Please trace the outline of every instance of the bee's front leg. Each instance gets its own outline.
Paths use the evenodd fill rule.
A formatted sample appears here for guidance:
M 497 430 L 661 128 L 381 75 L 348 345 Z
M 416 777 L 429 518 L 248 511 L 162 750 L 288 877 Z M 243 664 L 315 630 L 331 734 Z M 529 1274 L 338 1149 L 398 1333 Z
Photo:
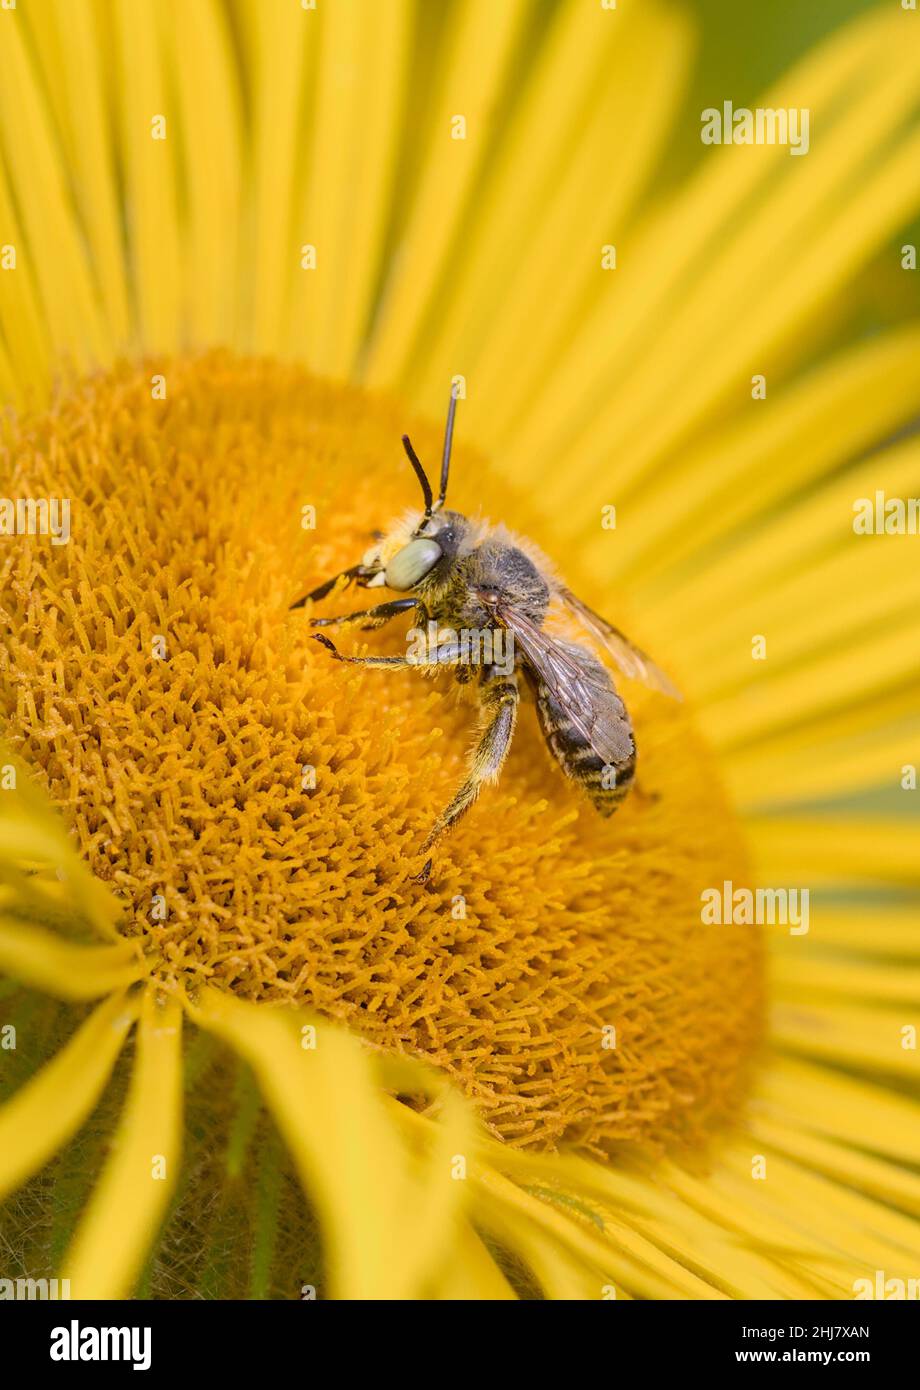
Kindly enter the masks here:
M 418 610 L 418 619 L 421 626 L 427 622 L 427 613 L 420 599 L 406 598 L 386 602 L 366 610 L 360 610 L 349 614 L 330 617 L 314 617 L 309 620 L 312 627 L 329 626 L 342 627 L 360 623 L 362 630 L 374 630 L 383 626 L 393 618 L 414 608 Z
M 340 570 L 338 574 L 333 574 L 331 580 L 325 580 L 290 606 L 290 612 L 307 603 L 317 603 L 331 593 L 340 580 L 345 580 L 345 589 L 356 580 L 364 580 L 363 588 L 367 588 L 368 582 L 380 571 L 366 564 L 353 564 L 346 570 Z
M 516 723 L 519 695 L 516 677 L 512 675 L 505 677 L 495 677 L 483 686 L 480 698 L 485 723 L 480 740 L 472 756 L 468 773 L 441 814 L 421 847 L 422 854 L 432 848 L 477 799 L 483 785 L 497 781 L 511 744 Z M 425 883 L 431 873 L 432 861 L 429 857 L 414 881 Z

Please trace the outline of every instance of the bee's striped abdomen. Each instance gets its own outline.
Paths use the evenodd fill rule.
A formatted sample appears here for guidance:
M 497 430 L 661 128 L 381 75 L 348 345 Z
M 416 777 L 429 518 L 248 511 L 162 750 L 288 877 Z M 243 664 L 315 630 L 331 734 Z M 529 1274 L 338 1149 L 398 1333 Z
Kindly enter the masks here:
M 553 698 L 543 681 L 533 684 L 538 716 L 547 745 L 566 775 L 577 782 L 601 815 L 611 816 L 630 790 L 635 773 L 636 756 L 634 744 L 630 755 L 614 764 L 606 763 L 594 750 L 564 708 Z

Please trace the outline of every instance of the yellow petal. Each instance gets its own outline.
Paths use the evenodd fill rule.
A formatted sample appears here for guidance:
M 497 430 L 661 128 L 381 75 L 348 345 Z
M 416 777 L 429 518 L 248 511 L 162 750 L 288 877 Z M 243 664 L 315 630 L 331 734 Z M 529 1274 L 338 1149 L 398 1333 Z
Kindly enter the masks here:
M 295 188 L 303 166 L 298 158 L 300 115 L 311 93 L 313 64 L 306 66 L 308 51 L 317 49 L 316 14 L 293 5 L 264 4 L 261 0 L 247 0 L 240 13 L 246 29 L 251 111 L 251 168 L 246 175 L 252 190 L 251 240 L 244 237 L 240 262 L 248 268 L 245 298 L 246 311 L 242 344 L 256 351 L 277 350 L 293 275 L 298 271 L 301 244 L 312 241 L 307 229 L 292 226 Z
M 901 1272 L 920 1254 L 915 1221 L 887 1211 L 884 1205 L 800 1163 L 781 1154 L 752 1136 L 729 1149 L 720 1168 L 719 1181 L 728 1195 L 743 1194 L 742 1199 L 759 1208 L 791 1244 L 807 1240 L 816 1253 L 800 1260 L 851 1297 L 853 1279 L 880 1266 Z M 765 1178 L 752 1180 L 752 1157 L 759 1152 L 765 1160 Z
M 701 726 L 717 746 L 732 747 L 777 733 L 789 722 L 790 709 L 801 723 L 834 713 L 850 703 L 886 695 L 899 687 L 916 686 L 920 667 L 920 621 L 911 612 L 881 631 L 855 635 L 848 648 L 817 653 L 814 659 L 774 674 L 769 667 L 770 634 L 752 634 L 747 646 L 748 680 L 722 699 L 712 699 L 701 716 Z M 762 636 L 767 641 L 767 660 L 752 659 L 752 639 Z
M 473 1230 L 467 1229 L 458 1237 L 457 1258 L 447 1262 L 433 1296 L 444 1301 L 466 1300 L 515 1301 L 517 1295 L 483 1244 L 479 1236 Z
M 561 479 L 570 478 L 569 467 L 588 489 L 581 505 L 602 504 L 613 486 L 620 495 L 635 484 L 713 410 L 741 398 L 750 401 L 752 377 L 782 353 L 789 354 L 797 332 L 851 279 L 864 261 L 914 215 L 920 202 L 920 185 L 914 176 L 920 160 L 920 131 L 900 138 L 892 150 L 877 150 L 857 177 L 857 193 L 849 192 L 854 169 L 846 161 L 868 159 L 858 140 L 870 129 L 869 112 L 884 114 L 887 122 L 877 137 L 883 141 L 904 117 L 906 100 L 920 89 L 920 49 L 889 87 L 887 70 L 867 106 L 858 105 L 835 138 L 835 171 L 841 183 L 837 205 L 830 213 L 821 198 L 822 182 L 813 165 L 793 179 L 775 208 L 759 210 L 746 236 L 738 238 L 724 264 L 720 256 L 697 280 L 652 353 L 636 356 L 638 379 L 628 372 L 602 413 L 581 436 L 575 436 L 561 452 L 553 482 L 540 502 L 547 507 L 560 504 Z M 797 222 L 796 213 L 816 195 L 816 207 L 808 209 L 814 224 Z M 738 316 L 734 307 L 743 294 L 746 313 Z M 695 351 L 688 357 L 686 343 L 693 342 Z
M 449 1157 L 453 1144 L 465 1144 L 460 1110 L 452 1110 L 446 1133 L 436 1145 L 427 1183 L 420 1183 L 410 1164 L 408 1151 L 380 1093 L 371 1056 L 357 1039 L 327 1023 L 303 1024 L 297 1015 L 248 1004 L 213 990 L 204 990 L 192 1013 L 201 1024 L 226 1040 L 251 1065 L 298 1170 L 303 1186 L 318 1210 L 328 1244 L 327 1258 L 332 1296 L 352 1298 L 410 1298 L 444 1258 L 453 1223 L 450 1211 L 462 1200 L 466 1184 L 451 1177 Z M 316 1027 L 316 1046 L 304 1048 L 299 1027 Z M 440 1211 L 442 1224 L 432 1227 L 426 1218 Z
M 860 1071 L 877 1072 L 901 1079 L 906 1083 L 917 1082 L 917 1050 L 904 1047 L 904 1026 L 913 1024 L 917 1005 L 862 1005 L 838 999 L 827 1003 L 788 997 L 775 1003 L 772 1012 L 772 1032 L 776 1045 L 797 1055 L 829 1061 L 841 1066 L 853 1066 Z
M 887 332 L 836 354 L 803 377 L 778 385 L 766 413 L 745 405 L 686 452 L 677 453 L 657 475 L 655 489 L 640 489 L 620 507 L 621 523 L 603 546 L 593 526 L 585 532 L 586 560 L 602 565 L 605 572 L 626 575 L 637 597 L 679 597 L 689 564 L 704 570 L 713 559 L 719 560 L 728 541 L 734 554 L 761 547 L 761 526 L 770 527 L 778 505 L 793 509 L 810 484 L 830 475 L 895 432 L 912 413 L 920 385 L 920 331 L 912 325 Z
M 41 920 L 52 921 L 64 915 L 77 916 L 100 936 L 119 943 L 124 941 L 116 927 L 123 909 L 104 884 L 87 869 L 64 826 L 30 776 L 0 743 L 0 760 L 11 765 L 16 772 L 16 788 L 5 790 L 0 801 L 0 880 L 13 886 L 13 894 L 0 895 L 0 903 L 4 909 L 14 913 L 21 904 L 25 916 L 37 915 Z
M 914 439 L 909 439 L 881 452 L 874 452 L 856 466 L 832 477 L 824 486 L 806 492 L 804 496 L 761 518 L 755 533 L 745 537 L 745 543 L 713 554 L 710 562 L 670 594 L 668 613 L 672 614 L 675 629 L 719 601 L 729 583 L 734 598 L 753 596 L 793 573 L 807 574 L 815 559 L 841 547 L 854 548 L 872 544 L 874 538 L 853 533 L 854 503 L 859 498 L 874 498 L 876 488 L 893 497 L 910 496 L 920 462 L 920 447 Z
M 231 38 L 224 11 L 214 0 L 172 0 L 169 22 L 164 25 L 164 52 L 177 86 L 184 171 L 183 187 L 188 201 L 183 248 L 189 337 L 194 344 L 234 341 L 239 311 L 239 240 L 242 169 L 242 116 Z
M 786 725 L 753 740 L 721 751 L 728 780 L 740 805 L 761 810 L 800 799 L 814 800 L 841 790 L 872 786 L 900 787 L 905 767 L 915 763 L 918 734 L 917 698 L 914 690 L 908 685 L 842 705 L 834 711 L 825 710 L 816 718 L 797 722 L 792 711 Z
M 550 1247 L 557 1246 L 595 1273 L 595 1297 L 603 1297 L 605 1284 L 627 1284 L 643 1297 L 718 1297 L 712 1288 L 633 1229 L 632 1225 L 598 1213 L 594 1227 L 572 1218 L 572 1202 L 564 1191 L 546 1187 L 536 1192 L 523 1190 L 498 1172 L 484 1166 L 476 1170 L 478 1219 L 501 1240 L 512 1242 L 544 1266 L 551 1258 Z M 528 1237 L 531 1232 L 542 1233 L 543 1249 L 538 1251 Z
M 46 388 L 49 376 L 51 347 L 32 260 L 32 254 L 15 210 L 5 170 L 0 164 L 0 224 L 3 248 L 13 248 L 16 258 L 15 269 L 3 270 L 3 330 L 9 349 L 15 360 L 15 396 L 32 389 L 37 395 Z M 13 372 L 7 357 L 7 372 Z
M 428 138 L 418 184 L 407 216 L 397 231 L 400 253 L 385 291 L 381 320 L 371 343 L 365 372 L 370 385 L 391 385 L 399 381 L 441 276 L 451 268 L 446 256 L 463 217 L 481 167 L 494 137 L 494 113 L 525 21 L 531 10 L 528 0 L 507 0 L 497 7 L 492 0 L 459 0 L 451 15 L 450 42 L 444 45 L 442 61 L 428 79 L 434 100 L 427 124 Z M 457 117 L 465 121 L 465 133 L 458 139 Z
M 56 347 L 80 367 L 107 361 L 111 350 L 68 194 L 66 173 L 49 114 L 22 32 L 15 18 L 5 27 L 0 53 L 0 116 L 5 130 L 4 147 L 13 191 L 22 213 L 24 230 L 28 241 L 29 263 L 39 289 L 46 319 Z
M 920 1165 L 920 1115 L 912 1099 L 881 1087 L 865 1077 L 851 1076 L 832 1067 L 810 1061 L 779 1057 L 775 1059 L 758 1080 L 758 1106 L 765 1105 L 767 1114 L 781 1120 L 793 1131 L 816 1131 L 838 1141 L 884 1155 L 896 1161 Z
M 920 936 L 917 931 L 915 908 L 886 900 L 874 908 L 854 902 L 847 904 L 824 905 L 810 923 L 809 941 L 816 947 L 830 947 L 836 952 L 854 953 L 858 958 L 897 957 L 907 960 L 920 959 Z M 784 949 L 796 956 L 798 943 L 790 942 Z
M 771 817 L 762 816 L 750 820 L 750 833 L 761 882 L 812 884 L 832 878 L 842 881 L 883 881 L 893 884 L 915 885 L 920 879 L 920 856 L 917 851 L 920 834 L 915 819 Z
M 400 120 L 415 96 L 409 83 L 410 11 L 407 0 L 388 0 L 388 4 L 368 6 L 361 0 L 338 0 L 334 6 L 319 6 L 314 22 L 319 28 L 320 55 L 310 151 L 303 197 L 298 206 L 300 240 L 317 246 L 316 270 L 296 272 L 287 333 L 292 348 L 302 354 L 312 369 L 337 378 L 351 373 L 366 332 L 383 251 L 399 147 Z
M 177 166 L 180 137 L 176 104 L 165 66 L 161 14 L 153 0 L 116 0 L 113 13 L 119 66 L 118 98 L 120 106 L 118 125 L 127 195 L 132 211 L 128 229 L 140 331 L 145 348 L 151 352 L 175 349 L 180 338 L 180 244 L 177 220 Z
M 728 755 L 725 766 L 725 782 L 736 803 L 741 809 L 766 807 L 773 804 L 854 794 L 865 789 L 897 786 L 903 768 L 912 763 L 920 740 L 920 719 L 915 719 L 894 730 L 881 729 L 868 738 L 857 741 L 833 741 L 816 732 L 804 755 L 780 738 Z
M 685 427 L 691 413 L 712 404 L 717 374 L 710 372 L 710 353 L 699 353 L 699 342 L 712 337 L 721 372 L 727 358 L 720 348 L 714 312 L 726 316 L 721 338 L 749 329 L 762 343 L 760 313 L 737 315 L 738 281 L 743 280 L 745 305 L 762 290 L 765 316 L 770 310 L 771 281 L 758 282 L 756 266 L 779 252 L 779 240 L 794 232 L 794 219 L 781 224 L 784 203 L 801 215 L 805 203 L 819 220 L 827 215 L 819 187 L 811 182 L 812 166 L 796 177 L 802 188 L 793 189 L 794 166 L 817 160 L 822 150 L 812 150 L 806 160 L 792 159 L 784 146 L 764 146 L 753 149 L 727 147 L 702 163 L 700 172 L 654 217 L 598 293 L 597 305 L 566 348 L 565 356 L 530 403 L 502 461 L 509 475 L 524 480 L 540 475 L 539 505 L 560 524 L 576 481 L 587 489 L 581 506 L 570 510 L 573 531 L 586 514 L 586 502 L 603 479 L 612 485 L 638 473 L 662 445 L 663 437 Z M 859 105 L 859 136 L 864 142 L 877 136 L 893 114 L 883 109 L 873 122 L 873 102 L 883 94 L 892 50 L 899 42 L 900 15 L 874 13 L 840 30 L 787 74 L 762 102 L 766 107 L 800 106 L 837 116 Z M 830 170 L 844 183 L 850 174 L 842 141 L 828 156 Z M 808 254 L 807 237 L 774 264 L 777 273 L 789 273 L 789 263 Z M 911 101 L 905 68 L 911 60 L 902 54 L 902 105 Z M 623 440 L 627 420 L 638 425 L 633 438 Z M 791 299 L 780 298 L 779 313 L 792 311 Z M 672 360 L 676 351 L 680 361 L 675 376 Z
M 145 973 L 136 945 L 127 941 L 119 945 L 94 946 L 74 944 L 38 927 L 26 926 L 3 914 L 0 918 L 0 969 L 21 982 L 63 999 L 82 1000 L 95 998 L 136 981 Z
M 862 635 L 902 630 L 906 646 L 920 602 L 920 571 L 910 536 L 852 537 L 852 542 L 816 564 L 804 575 L 794 574 L 749 601 L 734 603 L 716 632 L 702 634 L 695 658 L 705 669 L 704 683 L 709 694 L 751 685 L 751 635 L 767 635 L 768 664 L 754 665 L 753 672 L 773 678 L 817 666 L 821 659 L 844 655 L 855 661 Z M 829 703 L 838 703 L 839 690 L 828 690 Z M 859 693 L 850 686 L 849 695 Z
M 920 1259 L 920 1239 L 916 1222 L 890 1209 L 890 1204 L 920 1215 L 920 1177 L 906 1167 L 872 1157 L 849 1145 L 842 1145 L 804 1132 L 793 1126 L 758 1118 L 751 1125 L 752 1135 L 761 1137 L 775 1149 L 788 1155 L 842 1184 L 839 1196 L 851 1217 L 864 1211 L 870 1229 L 884 1230 L 888 1238 L 914 1250 Z M 860 1197 L 861 1192 L 881 1199 L 869 1203 Z
M 650 1 L 617 13 L 576 1 L 557 6 L 477 198 L 475 212 L 464 226 L 463 255 L 454 259 L 421 351 L 415 354 L 411 384 L 414 399 L 440 416 L 448 382 L 455 371 L 462 371 L 470 384 L 463 429 L 487 437 L 493 457 L 502 457 L 506 424 L 533 392 L 533 382 L 550 376 L 559 346 L 594 299 L 603 246 L 625 237 L 634 206 L 672 123 L 692 49 L 690 20 L 685 14 Z M 552 294 L 542 294 L 536 311 L 534 288 L 552 285 Z
M 0 1200 L 43 1166 L 70 1139 L 93 1110 L 108 1079 L 117 1056 L 138 1011 L 138 999 L 118 993 L 97 1008 L 62 1049 L 0 1109 Z
M 920 1006 L 920 966 L 911 967 L 902 962 L 896 965 L 873 963 L 862 954 L 858 959 L 844 960 L 835 955 L 818 957 L 814 951 L 810 952 L 804 970 L 801 952 L 796 953 L 794 944 L 788 948 L 774 950 L 771 966 L 772 979 L 778 994 L 784 999 L 792 1001 L 823 999 L 828 993 L 874 1003 L 889 1002 Z
M 107 60 L 94 5 L 74 5 L 65 0 L 50 0 L 44 5 L 19 7 L 34 33 L 34 55 L 46 69 L 45 89 L 55 110 L 88 248 L 90 267 L 98 285 L 101 310 L 107 321 L 109 338 L 119 348 L 129 341 L 128 291 L 122 245 L 121 215 L 117 200 L 116 157 L 109 121 L 109 98 L 104 69 Z
M 70 1279 L 73 1298 L 107 1299 L 128 1296 L 164 1213 L 179 1173 L 182 1131 L 181 1009 L 173 1000 L 159 1007 L 150 988 L 144 995 L 137 1035 L 137 1056 L 125 1106 L 112 1140 L 111 1152 L 71 1245 L 62 1260 L 61 1277 Z

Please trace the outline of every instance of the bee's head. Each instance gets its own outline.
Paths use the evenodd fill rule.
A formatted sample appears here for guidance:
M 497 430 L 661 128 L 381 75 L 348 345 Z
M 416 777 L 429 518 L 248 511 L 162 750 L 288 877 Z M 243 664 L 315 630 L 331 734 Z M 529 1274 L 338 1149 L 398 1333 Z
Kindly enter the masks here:
M 367 587 L 383 585 L 398 591 L 410 591 L 427 578 L 442 561 L 450 562 L 455 556 L 468 527 L 466 519 L 459 512 L 441 511 L 446 497 L 456 402 L 456 397 L 452 391 L 446 424 L 439 495 L 436 501 L 426 474 L 407 436 L 403 435 L 403 445 L 421 486 L 425 505 L 423 513 L 408 519 L 364 555 L 362 566 L 373 575 L 364 581 Z
M 366 587 L 386 586 L 397 591 L 408 591 L 420 584 L 444 561 L 445 568 L 456 556 L 469 529 L 469 522 L 462 514 L 452 511 L 440 511 L 429 515 L 413 513 L 380 539 L 363 557 L 362 566 L 373 573 Z

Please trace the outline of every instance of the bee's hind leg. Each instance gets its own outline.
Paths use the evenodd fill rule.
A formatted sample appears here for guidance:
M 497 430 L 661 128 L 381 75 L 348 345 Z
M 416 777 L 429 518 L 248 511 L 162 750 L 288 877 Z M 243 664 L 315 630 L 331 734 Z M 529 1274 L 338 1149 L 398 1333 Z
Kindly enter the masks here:
M 312 639 L 325 647 L 336 660 L 349 664 L 354 664 L 373 667 L 394 669 L 411 668 L 415 664 L 407 654 L 395 655 L 367 656 L 356 656 L 343 654 L 339 652 L 330 639 L 320 634 L 315 634 Z
M 375 668 L 400 669 L 422 669 L 454 665 L 461 659 L 462 653 L 459 643 L 453 642 L 444 643 L 425 654 L 420 652 L 409 652 L 400 655 L 360 656 L 340 653 L 329 638 L 320 634 L 312 634 L 312 639 L 325 647 L 335 659 L 341 662 Z
M 430 831 L 421 848 L 422 854 L 430 849 L 475 802 L 483 786 L 498 779 L 513 738 L 519 701 L 517 681 L 513 674 L 506 677 L 494 677 L 483 686 L 480 698 L 485 721 L 480 740 L 472 756 L 468 773 Z M 432 861 L 429 857 L 418 875 L 414 876 L 417 882 L 424 883 L 430 875 Z

